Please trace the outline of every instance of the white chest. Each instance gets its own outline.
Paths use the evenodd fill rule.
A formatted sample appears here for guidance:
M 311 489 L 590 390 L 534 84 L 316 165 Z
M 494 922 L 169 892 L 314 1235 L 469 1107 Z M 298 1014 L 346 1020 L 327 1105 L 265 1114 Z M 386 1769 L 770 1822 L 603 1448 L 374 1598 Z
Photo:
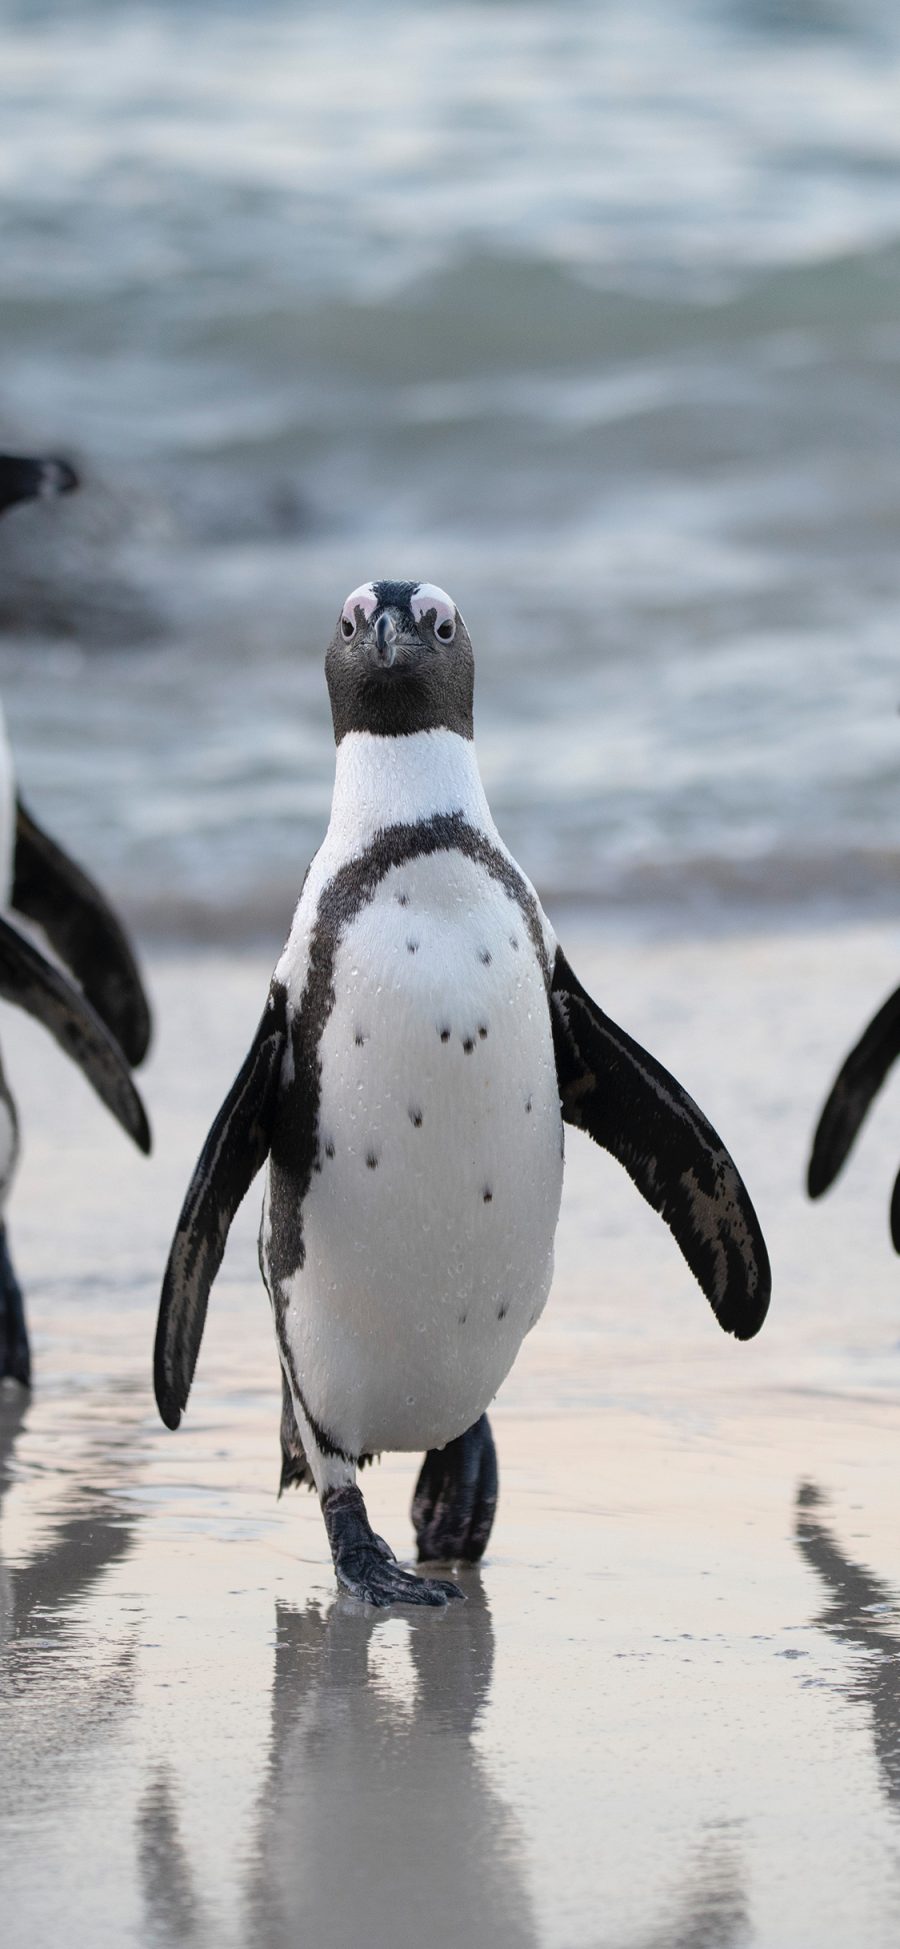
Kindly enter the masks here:
M 320 1155 L 302 1213 L 305 1262 L 291 1281 L 285 1324 L 309 1402 L 319 1421 L 351 1450 L 437 1446 L 470 1425 L 492 1399 L 548 1295 L 562 1178 L 561 1123 L 544 972 L 518 901 L 479 862 L 445 851 L 392 868 L 340 937 L 334 963 L 334 1002 L 321 1039 Z

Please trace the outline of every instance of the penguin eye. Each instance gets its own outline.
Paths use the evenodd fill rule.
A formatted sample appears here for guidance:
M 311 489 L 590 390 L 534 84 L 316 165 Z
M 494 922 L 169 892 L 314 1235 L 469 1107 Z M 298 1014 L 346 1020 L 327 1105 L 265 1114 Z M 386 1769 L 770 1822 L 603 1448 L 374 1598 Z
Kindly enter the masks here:
M 360 611 L 365 620 L 369 620 L 377 606 L 377 597 L 372 583 L 359 586 L 348 597 L 343 606 L 340 621 L 340 630 L 345 641 L 350 642 L 356 633 L 358 625 L 357 616 Z
M 454 640 L 457 624 L 457 613 L 454 604 L 444 591 L 435 586 L 426 583 L 418 586 L 410 600 L 411 611 L 417 624 L 431 614 L 433 632 L 441 642 L 449 644 Z

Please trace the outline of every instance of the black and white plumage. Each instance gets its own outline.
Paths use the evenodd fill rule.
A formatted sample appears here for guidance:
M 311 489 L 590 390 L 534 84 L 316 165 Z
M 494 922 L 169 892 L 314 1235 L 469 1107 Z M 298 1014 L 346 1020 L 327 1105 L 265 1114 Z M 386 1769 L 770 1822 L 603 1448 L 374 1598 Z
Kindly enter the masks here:
M 369 583 L 348 597 L 325 661 L 338 751 L 329 831 L 307 877 L 253 1046 L 206 1142 L 182 1209 L 164 1281 L 155 1352 L 155 1392 L 164 1422 L 176 1428 L 188 1399 L 210 1291 L 236 1205 L 267 1158 L 260 1250 L 283 1370 L 282 1481 L 311 1481 L 319 1493 L 339 1582 L 369 1601 L 442 1603 L 457 1587 L 405 1573 L 369 1527 L 356 1478 L 360 1461 L 383 1449 L 427 1450 L 413 1506 L 421 1559 L 480 1556 L 489 1533 L 497 1494 L 496 1456 L 485 1412 L 548 1297 L 563 1174 L 563 1120 L 580 1126 L 617 1157 L 671 1228 L 725 1330 L 747 1339 L 759 1329 L 769 1303 L 770 1271 L 758 1220 L 733 1162 L 702 1114 L 671 1076 L 601 1012 L 572 974 L 533 889 L 500 839 L 483 792 L 472 741 L 473 656 L 467 631 L 450 598 L 430 584 Z
M 846 1058 L 837 1075 L 822 1110 L 814 1136 L 807 1177 L 809 1198 L 818 1199 L 831 1187 L 846 1162 L 867 1113 L 900 1053 L 900 988 L 884 1002 Z M 890 1207 L 890 1232 L 895 1251 L 900 1252 L 900 1172 L 894 1184 Z
M 135 959 L 120 923 L 93 882 L 36 823 L 17 794 L 12 756 L 0 707 L 0 997 L 36 1018 L 78 1066 L 103 1102 L 142 1151 L 151 1149 L 147 1116 L 129 1071 L 144 1057 L 150 1040 L 150 1012 Z M 12 1266 L 4 1222 L 0 1216 L 0 1377 L 30 1384 L 30 1354 L 22 1294 Z M 0 514 L 17 502 L 69 492 L 78 484 L 74 471 L 63 461 L 0 455 Z M 0 1067 L 0 1215 L 5 1211 L 19 1151 L 18 1117 L 11 1091 Z M 41 928 L 55 955 L 75 977 L 75 982 L 28 939 L 9 916 L 13 909 Z
M 78 476 L 69 463 L 57 457 L 40 457 L 15 455 L 0 453 L 0 515 L 18 503 L 40 499 L 54 499 L 59 495 L 73 491 L 78 485 Z

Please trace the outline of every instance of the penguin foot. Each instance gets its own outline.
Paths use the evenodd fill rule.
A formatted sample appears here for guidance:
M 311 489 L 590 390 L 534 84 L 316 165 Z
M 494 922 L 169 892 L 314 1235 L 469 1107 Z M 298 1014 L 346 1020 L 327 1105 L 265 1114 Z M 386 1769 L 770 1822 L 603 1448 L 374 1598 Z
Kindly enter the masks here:
M 401 1569 L 386 1542 L 370 1528 L 361 1491 L 355 1486 L 335 1489 L 323 1499 L 322 1508 L 338 1583 L 346 1592 L 380 1609 L 396 1603 L 443 1607 L 450 1601 L 464 1597 L 463 1593 L 453 1582 L 423 1578 Z
M 498 1495 L 498 1472 L 496 1450 L 486 1413 L 464 1434 L 441 1449 L 427 1452 L 415 1489 L 411 1513 L 417 1540 L 419 1562 L 478 1561 L 484 1553 L 493 1525 Z
M 0 1380 L 11 1379 L 28 1389 L 31 1383 L 30 1351 L 25 1316 L 23 1296 L 14 1271 L 8 1249 L 5 1226 L 0 1225 Z

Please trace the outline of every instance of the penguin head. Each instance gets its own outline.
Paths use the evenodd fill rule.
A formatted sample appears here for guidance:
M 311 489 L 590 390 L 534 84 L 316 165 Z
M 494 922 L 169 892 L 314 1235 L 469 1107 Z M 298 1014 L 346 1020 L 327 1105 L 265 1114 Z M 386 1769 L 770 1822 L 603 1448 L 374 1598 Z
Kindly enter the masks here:
M 0 457 L 0 513 L 21 501 L 50 498 L 73 491 L 78 485 L 78 476 L 68 462 L 55 458 L 34 458 L 2 453 Z
M 466 626 L 450 596 L 430 583 L 380 581 L 360 586 L 346 599 L 327 653 L 325 665 L 337 744 L 351 730 L 383 736 L 404 736 L 425 730 L 446 728 L 470 739 L 473 734 L 474 658 Z

